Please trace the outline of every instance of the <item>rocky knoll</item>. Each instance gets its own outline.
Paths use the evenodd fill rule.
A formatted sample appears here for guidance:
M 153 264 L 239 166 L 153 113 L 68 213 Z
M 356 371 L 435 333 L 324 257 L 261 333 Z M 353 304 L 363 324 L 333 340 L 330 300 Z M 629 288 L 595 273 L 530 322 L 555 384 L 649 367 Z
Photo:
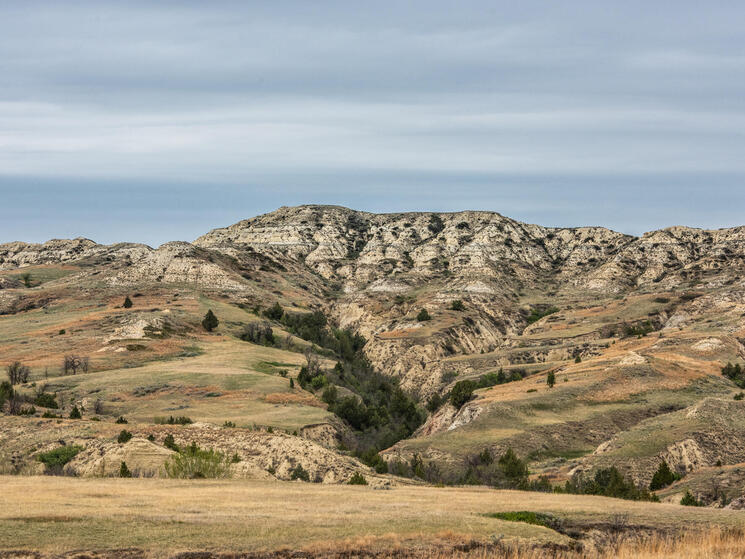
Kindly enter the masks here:
M 128 262 L 137 261 L 153 250 L 146 245 L 129 243 L 122 243 L 111 245 L 100 245 L 91 240 L 82 238 L 74 239 L 54 239 L 41 244 L 33 244 L 21 242 L 15 242 L 0 244 L 0 270 L 14 269 L 20 267 L 48 264 L 59 264 L 70 263 L 94 265 L 115 262 Z
M 486 280 L 534 281 L 543 272 L 562 272 L 564 267 L 573 270 L 598 267 L 634 238 L 602 228 L 553 229 L 521 223 L 492 212 L 422 213 L 371 214 L 332 206 L 302 206 L 282 209 L 208 233 L 195 241 L 197 246 L 224 251 L 245 247 L 281 258 L 300 260 L 325 278 L 343 281 L 347 292 L 365 287 L 373 291 L 403 292 L 409 289 L 411 280 L 421 280 L 443 273 L 449 273 L 465 281 Z

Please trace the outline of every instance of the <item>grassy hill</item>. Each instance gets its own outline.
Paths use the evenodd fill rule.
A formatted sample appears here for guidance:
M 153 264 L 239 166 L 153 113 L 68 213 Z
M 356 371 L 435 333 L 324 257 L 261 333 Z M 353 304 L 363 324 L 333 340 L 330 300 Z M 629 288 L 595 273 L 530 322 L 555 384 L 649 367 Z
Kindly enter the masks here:
M 542 544 L 573 545 L 572 530 L 586 530 L 599 502 L 583 495 L 515 494 L 461 485 L 502 483 L 473 472 L 500 468 L 498 460 L 512 450 L 522 475 L 509 486 L 558 491 L 612 470 L 644 492 L 662 460 L 682 479 L 657 491 L 655 496 L 676 504 L 687 489 L 705 506 L 738 505 L 743 490 L 739 473 L 745 462 L 742 388 L 745 378 L 722 376 L 723 366 L 745 360 L 745 286 L 741 281 L 745 252 L 740 229 L 705 232 L 680 228 L 635 239 L 597 228 L 555 230 L 522 224 L 490 213 L 372 215 L 316 206 L 286 209 L 209 233 L 194 243 L 168 243 L 156 249 L 139 245 L 100 245 L 86 240 L 0 245 L 0 365 L 28 367 L 27 378 L 0 393 L 0 473 L 23 475 L 60 473 L 106 486 L 156 492 L 172 486 L 195 495 L 222 486 L 235 493 L 276 490 L 276 500 L 316 498 L 330 507 L 311 528 L 296 527 L 299 537 L 313 533 L 339 544 L 341 519 L 332 509 L 360 489 L 345 486 L 357 475 L 384 492 L 367 492 L 359 508 L 376 517 L 367 528 L 351 509 L 355 534 L 385 539 L 386 514 L 400 496 L 411 500 L 395 536 L 413 545 L 422 538 L 409 530 L 419 524 L 428 539 L 454 523 L 439 517 L 437 500 L 451 495 L 475 506 L 458 512 L 457 522 L 470 528 L 446 541 L 487 540 L 496 531 Z M 235 536 L 240 527 L 224 509 L 215 510 L 219 531 L 254 549 L 301 545 L 270 515 L 258 537 Z M 501 499 L 542 503 L 540 512 L 563 517 L 564 531 L 484 517 L 489 512 L 511 512 L 495 503 Z M 206 454 L 220 461 L 220 482 L 173 485 L 166 465 Z M 736 524 L 737 513 L 674 508 L 663 532 L 703 519 L 725 526 Z M 111 537 L 125 546 L 178 535 L 171 525 L 149 529 L 143 516 L 133 534 Z M 659 521 L 641 513 L 646 505 L 608 501 L 646 530 Z M 61 499 L 62 486 L 79 491 L 73 479 L 33 480 Z M 22 521 L 32 530 L 56 535 L 58 526 L 43 519 Z M 183 546 L 214 545 L 210 538 L 184 532 Z M 49 453 L 70 454 L 67 461 L 52 468 L 42 460 Z M 158 480 L 116 481 L 124 461 L 133 476 Z M 210 309 L 220 324 L 210 331 L 201 322 Z M 333 484 L 338 492 L 310 484 L 282 485 L 291 480 Z M 71 535 L 84 517 L 69 514 Z M 101 522 L 102 533 L 111 533 L 114 519 Z M 462 486 L 437 490 L 437 484 Z

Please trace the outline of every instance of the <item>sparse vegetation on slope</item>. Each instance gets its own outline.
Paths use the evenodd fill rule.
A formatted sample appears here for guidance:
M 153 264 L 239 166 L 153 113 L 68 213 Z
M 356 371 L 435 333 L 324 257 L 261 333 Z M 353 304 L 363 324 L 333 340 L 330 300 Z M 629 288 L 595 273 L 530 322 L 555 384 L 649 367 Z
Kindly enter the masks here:
M 229 471 L 230 461 L 224 454 L 211 449 L 207 450 L 199 448 L 196 443 L 192 443 L 173 456 L 166 462 L 164 467 L 167 475 L 171 478 L 194 479 L 209 479 L 226 477 Z

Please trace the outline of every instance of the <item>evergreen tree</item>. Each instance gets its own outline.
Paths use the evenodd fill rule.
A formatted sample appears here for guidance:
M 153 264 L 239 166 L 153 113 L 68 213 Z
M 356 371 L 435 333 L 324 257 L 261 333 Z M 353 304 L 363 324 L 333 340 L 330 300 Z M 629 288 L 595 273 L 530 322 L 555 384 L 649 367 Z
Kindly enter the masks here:
M 660 464 L 651 481 L 649 488 L 653 491 L 660 489 L 669 485 L 679 478 L 669 467 L 665 461 L 663 460 Z
M 682 499 L 681 498 L 680 504 L 684 506 L 702 506 L 702 504 L 691 494 L 690 490 L 686 490 L 686 492 Z
M 500 457 L 498 462 L 505 476 L 514 479 L 527 479 L 529 472 L 526 463 L 519 459 L 512 449 L 511 447 Z
M 503 368 L 500 368 L 497 374 L 497 384 L 503 384 L 507 382 L 507 378 L 504 372 Z
M 129 296 L 126 296 L 126 297 L 122 306 L 126 309 L 132 308 L 133 304 Z
M 549 388 L 553 388 L 555 384 L 555 374 L 553 370 L 552 370 L 548 373 L 546 381 Z
M 77 406 L 74 406 L 71 411 L 69 417 L 71 419 L 81 419 L 82 416 Z
M 126 430 L 122 430 L 118 436 L 117 441 L 118 443 L 122 444 L 127 442 L 132 439 L 133 435 L 132 433 Z
M 175 442 L 174 438 L 172 434 L 168 434 L 165 438 L 163 443 L 165 447 L 171 450 L 178 452 L 180 452 L 180 450 L 178 446 Z
M 219 324 L 219 321 L 210 308 L 206 314 L 201 324 L 206 331 L 210 332 L 216 328 Z
M 269 319 L 279 321 L 284 314 L 284 310 L 278 301 L 273 306 L 268 309 L 264 311 L 264 315 Z
M 360 472 L 355 472 L 350 479 L 348 483 L 350 485 L 368 485 L 368 483 L 364 477 Z
M 422 309 L 418 314 L 417 317 L 417 321 L 421 322 L 423 321 L 427 321 L 431 320 L 431 317 L 426 309 Z
M 426 407 L 432 414 L 441 406 L 443 402 L 443 397 L 438 393 L 434 393 L 429 399 L 427 403 Z
M 471 399 L 472 394 L 476 387 L 476 383 L 469 380 L 464 380 L 456 383 L 451 391 L 450 398 L 452 405 L 458 409 Z
M 126 462 L 122 461 L 120 466 L 119 477 L 124 478 L 129 478 L 133 477 L 131 472 L 128 468 L 126 464 Z

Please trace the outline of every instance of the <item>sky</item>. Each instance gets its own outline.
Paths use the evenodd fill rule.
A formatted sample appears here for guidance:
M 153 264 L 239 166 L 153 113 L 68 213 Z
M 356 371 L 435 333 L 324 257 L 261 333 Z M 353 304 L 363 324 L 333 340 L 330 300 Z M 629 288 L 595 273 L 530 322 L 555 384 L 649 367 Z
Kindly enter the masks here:
M 601 225 L 633 235 L 675 224 L 711 228 L 745 225 L 745 2 L 632 1 L 375 1 L 180 1 L 0 1 L 0 242 L 84 236 L 105 243 L 128 241 L 157 245 L 170 240 L 191 240 L 210 230 L 290 204 L 336 204 L 373 212 L 490 210 L 527 222 L 551 226 Z

